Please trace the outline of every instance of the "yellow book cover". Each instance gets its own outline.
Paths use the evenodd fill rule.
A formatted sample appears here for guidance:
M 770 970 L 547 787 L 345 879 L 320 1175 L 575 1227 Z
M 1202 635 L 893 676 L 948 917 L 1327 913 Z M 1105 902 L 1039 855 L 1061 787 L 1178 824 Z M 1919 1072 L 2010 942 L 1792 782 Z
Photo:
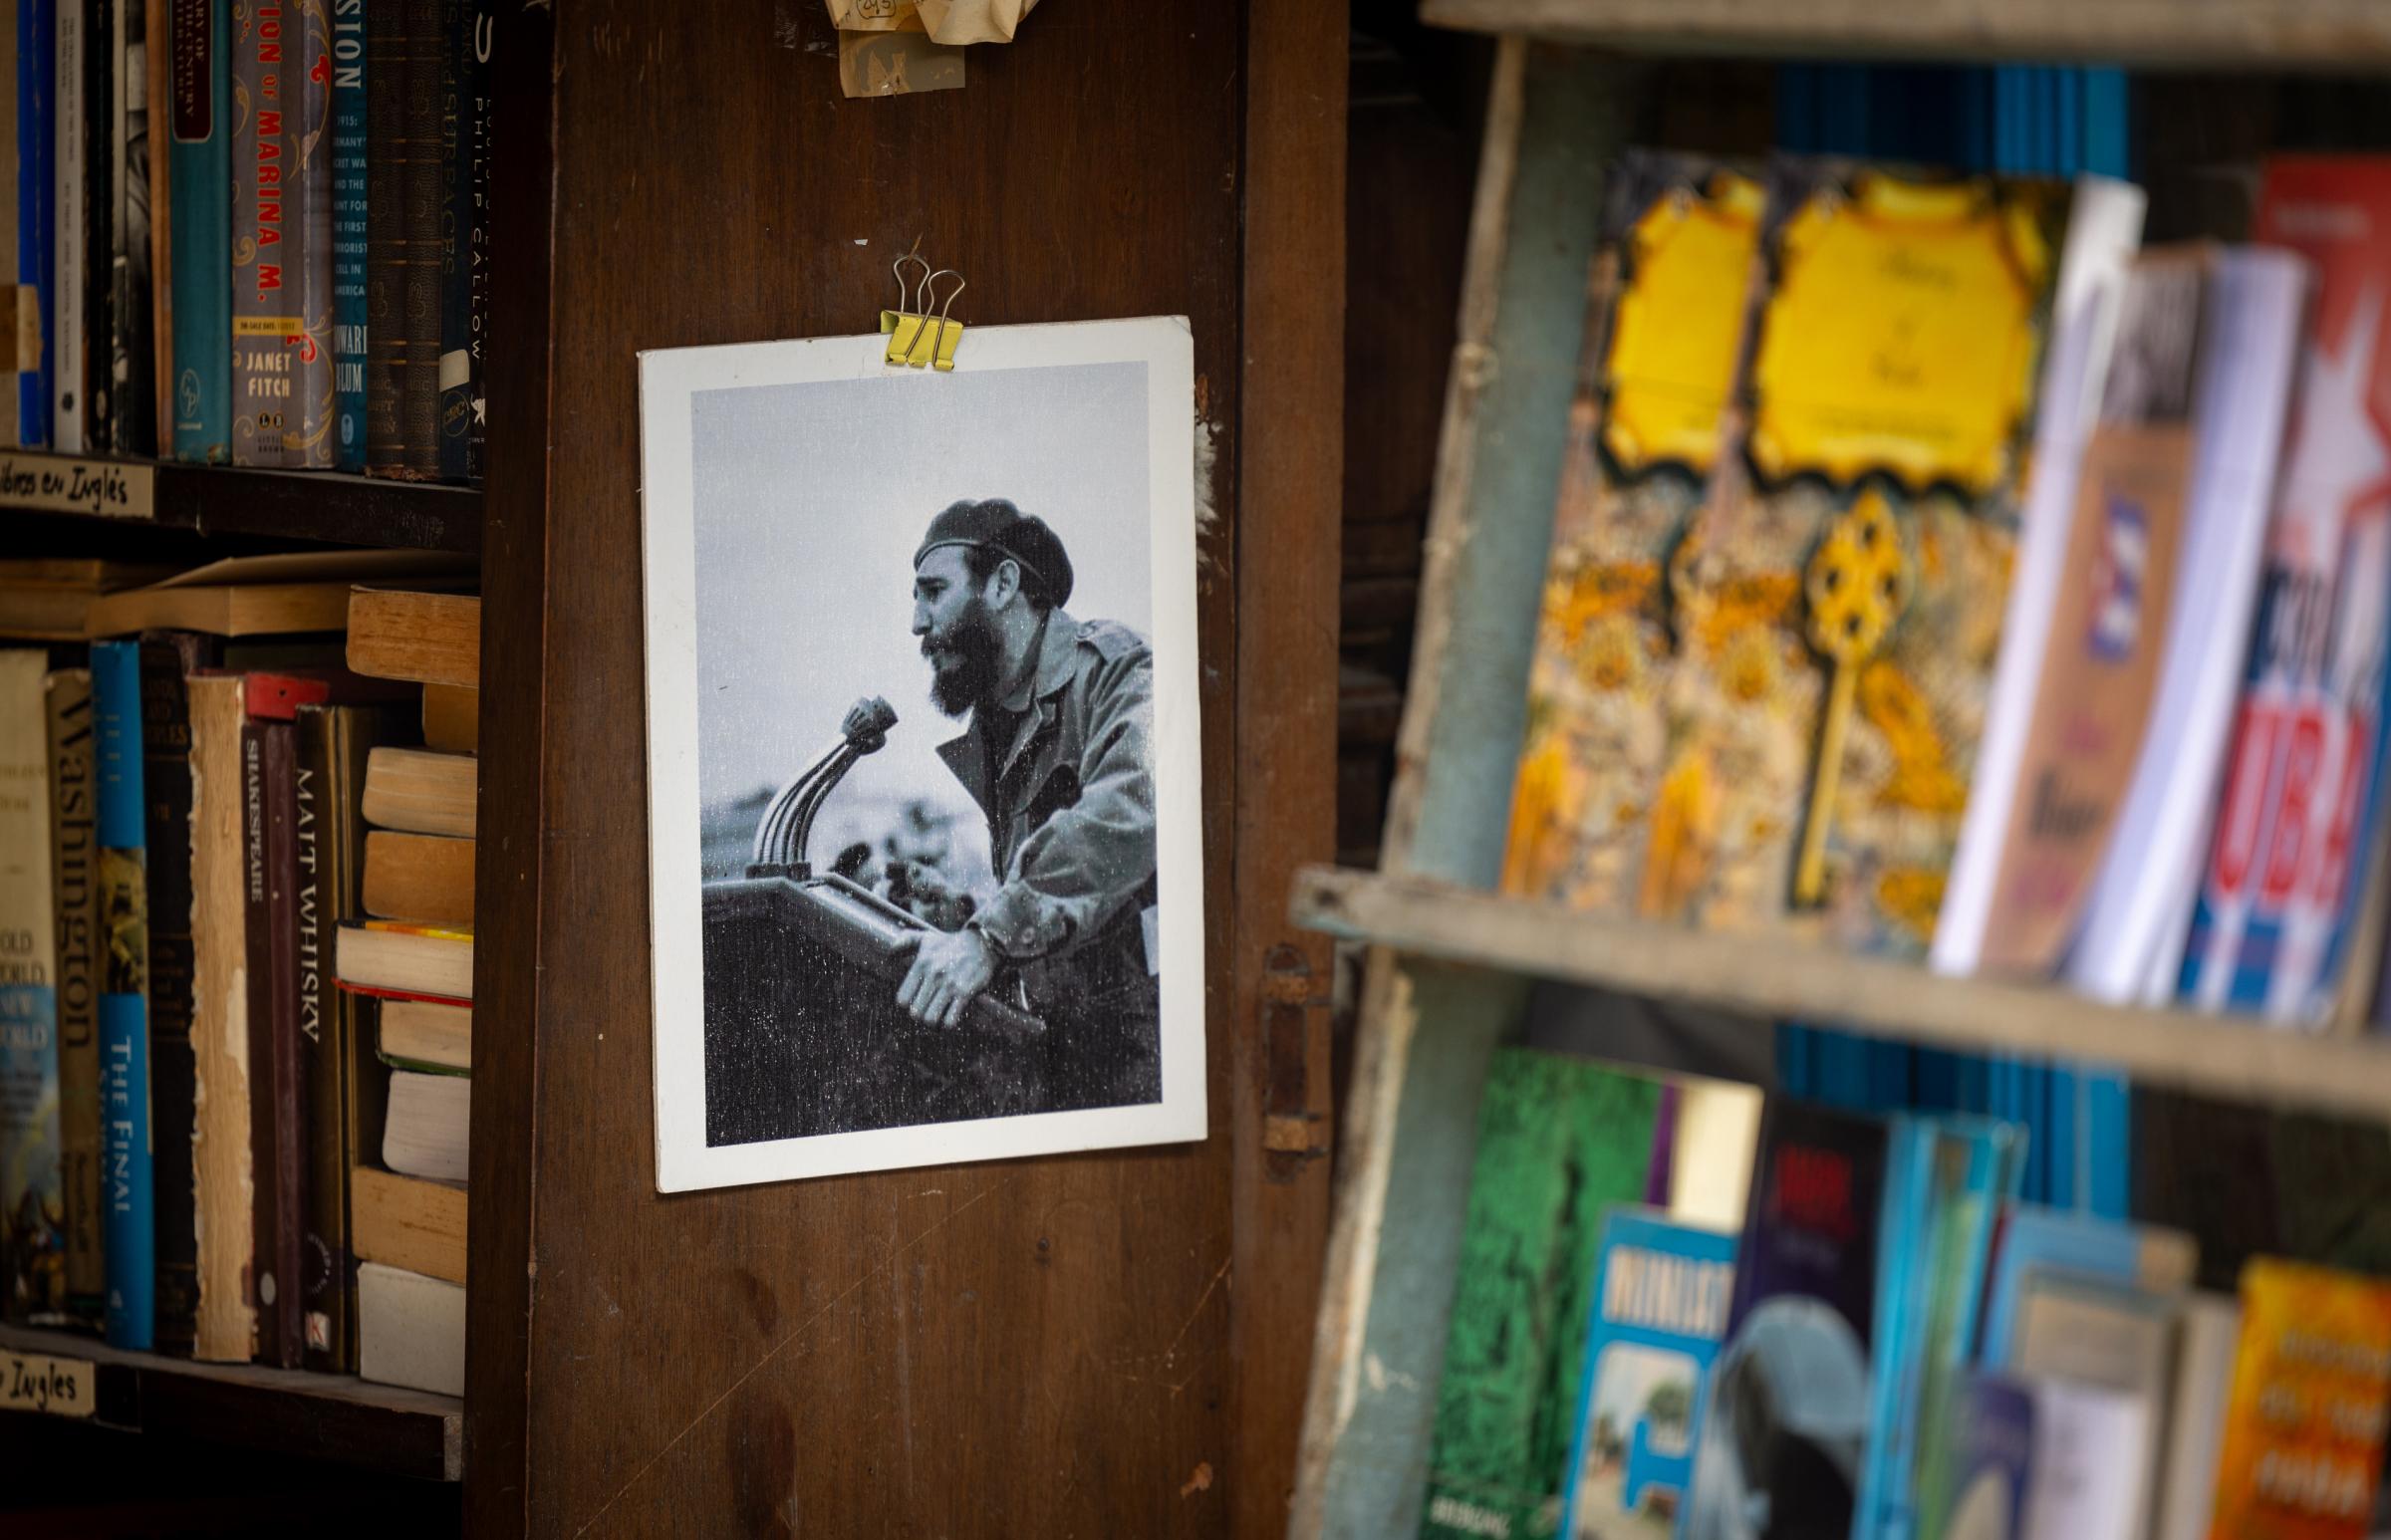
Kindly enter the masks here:
M 1665 582 L 1677 652 L 1665 699 L 1669 742 L 1638 898 L 1643 911 L 1730 930 L 1795 921 L 1856 949 L 1922 956 L 1930 939 L 1961 821 L 1995 660 L 2032 429 L 2043 332 L 2072 192 L 2065 182 L 1908 173 L 1839 161 L 1779 159 L 1773 166 L 1742 363 L 1709 495 L 1670 554 Z
M 2247 1265 L 2242 1279 L 2243 1329 L 2227 1406 L 2210 1540 L 2357 1540 L 2368 1533 L 2383 1456 L 2385 1419 L 2391 1409 L 2391 1283 L 2306 1265 L 2257 1257 Z
M 1588 318 L 1579 385 L 1573 403 L 1528 691 L 1528 725 L 1512 805 L 1503 887 L 1512 894 L 1616 912 L 1632 910 L 1667 745 L 1661 695 L 1673 651 L 1662 579 L 1666 558 L 1702 498 L 1732 380 L 1762 205 L 1762 185 L 1752 174 L 1696 157 L 1629 149 L 1609 171 L 1601 241 L 1590 269 Z

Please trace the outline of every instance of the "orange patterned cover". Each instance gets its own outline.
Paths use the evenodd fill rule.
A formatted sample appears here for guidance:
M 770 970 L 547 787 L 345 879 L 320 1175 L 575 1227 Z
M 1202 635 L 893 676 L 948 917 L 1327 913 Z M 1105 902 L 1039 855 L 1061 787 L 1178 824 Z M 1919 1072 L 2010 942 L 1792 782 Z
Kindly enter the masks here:
M 2242 1285 L 2244 1325 L 2226 1415 L 2210 1540 L 2357 1540 L 2367 1534 L 2383 1455 L 2385 1415 L 2391 1408 L 2391 1283 L 2301 1264 L 2258 1257 L 2245 1268 Z

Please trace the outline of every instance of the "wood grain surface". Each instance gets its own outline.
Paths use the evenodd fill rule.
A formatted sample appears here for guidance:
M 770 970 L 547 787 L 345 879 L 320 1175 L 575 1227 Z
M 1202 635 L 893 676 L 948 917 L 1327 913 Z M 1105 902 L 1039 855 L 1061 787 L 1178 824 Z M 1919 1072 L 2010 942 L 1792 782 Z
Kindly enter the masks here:
M 1273 1100 L 1307 1106 L 1307 1013 L 1295 1001 L 1293 1079 L 1260 1083 L 1264 946 L 1288 939 L 1285 875 L 1307 853 L 1324 853 L 1333 674 L 1343 11 L 1254 0 L 1251 106 L 1245 9 L 1196 0 L 1043 7 L 1010 47 L 972 49 L 965 90 L 853 102 L 838 92 L 835 36 L 813 0 L 731 0 L 702 12 L 592 0 L 556 29 L 545 6 L 501 15 L 498 233 L 487 518 L 478 1014 L 515 1025 L 475 1035 L 467 1491 L 476 1534 L 1269 1535 L 1280 1532 L 1317 1284 L 1319 1160 L 1264 1150 L 1255 1120 Z M 1210 1138 L 1202 1144 L 659 1197 L 654 1187 L 636 354 L 639 350 L 868 331 L 891 286 L 888 263 L 916 240 L 971 283 L 959 312 L 971 326 L 1184 313 L 1196 334 L 1198 411 L 1214 454 L 1199 495 Z M 1283 449 L 1242 471 L 1261 433 L 1241 433 L 1241 301 L 1281 326 L 1291 377 L 1266 390 Z M 1240 222 L 1249 176 L 1282 189 L 1255 216 L 1306 265 L 1304 296 L 1256 277 Z M 1277 624 L 1242 646 L 1239 603 L 1273 606 Z M 1240 492 L 1271 503 L 1247 540 Z

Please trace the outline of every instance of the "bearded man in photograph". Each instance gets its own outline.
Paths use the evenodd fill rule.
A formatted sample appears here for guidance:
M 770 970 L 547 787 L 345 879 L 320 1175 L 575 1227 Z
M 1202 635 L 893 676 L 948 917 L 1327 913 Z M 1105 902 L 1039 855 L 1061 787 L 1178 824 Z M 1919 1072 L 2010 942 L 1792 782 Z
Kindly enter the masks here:
M 956 502 L 933 518 L 915 556 L 913 631 L 932 668 L 932 700 L 947 716 L 970 717 L 965 734 L 939 747 L 940 757 L 986 815 L 997 890 L 959 930 L 926 932 L 917 943 L 897 1003 L 922 1023 L 952 1027 L 984 990 L 1018 990 L 1020 1004 L 1047 1023 L 1054 1091 L 1065 1106 L 1126 1105 L 1160 1100 L 1156 819 L 1152 750 L 1152 655 L 1146 640 L 1118 622 L 1076 619 L 1064 611 L 1075 581 L 1068 553 L 1047 525 L 1004 499 Z

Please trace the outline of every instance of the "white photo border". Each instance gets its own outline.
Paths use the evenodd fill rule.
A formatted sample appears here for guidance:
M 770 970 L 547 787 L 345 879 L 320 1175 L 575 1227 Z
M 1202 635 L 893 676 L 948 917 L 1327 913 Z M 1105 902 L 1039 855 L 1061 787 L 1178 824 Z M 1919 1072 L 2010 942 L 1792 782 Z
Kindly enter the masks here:
M 914 375 L 922 391 L 938 390 L 946 377 L 933 371 L 891 370 L 881 335 L 651 351 L 640 356 L 657 1188 L 671 1191 L 1203 1139 L 1207 1131 L 1195 479 L 1194 340 L 1186 317 L 1166 318 L 968 329 L 954 358 L 956 374 L 1140 362 L 1147 366 L 1151 543 L 1153 693 L 1160 948 L 1162 1101 L 1134 1106 L 998 1117 L 723 1146 L 706 1144 L 692 404 L 699 391 Z

